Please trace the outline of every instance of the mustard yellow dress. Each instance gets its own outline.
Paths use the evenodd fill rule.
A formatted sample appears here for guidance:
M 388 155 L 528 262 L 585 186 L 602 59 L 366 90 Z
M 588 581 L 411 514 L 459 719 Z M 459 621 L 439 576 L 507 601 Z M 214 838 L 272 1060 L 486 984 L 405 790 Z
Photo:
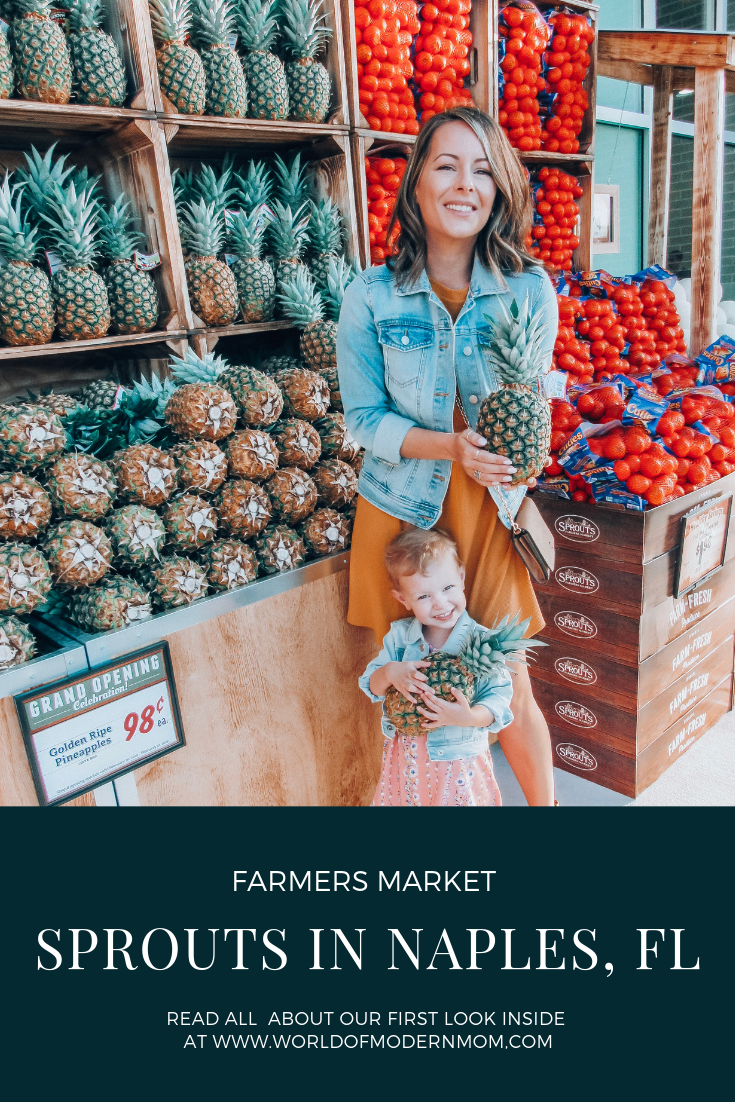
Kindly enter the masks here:
M 523 618 L 531 617 L 527 635 L 535 635 L 544 627 L 544 621 L 526 569 L 512 546 L 509 532 L 499 519 L 497 507 L 488 492 L 454 463 L 438 526 L 447 530 L 457 542 L 459 553 L 466 567 L 466 588 L 468 612 L 472 618 L 489 627 L 506 614 L 513 615 L 520 610 Z M 384 547 L 407 525 L 359 497 L 352 538 L 348 623 L 371 628 L 380 644 L 392 621 L 406 616 L 406 609 L 390 595 L 391 584 L 383 563 Z M 465 301 L 468 289 L 452 290 L 431 279 L 431 286 L 455 321 Z M 459 407 L 454 407 L 454 428 L 458 433 L 466 427 Z

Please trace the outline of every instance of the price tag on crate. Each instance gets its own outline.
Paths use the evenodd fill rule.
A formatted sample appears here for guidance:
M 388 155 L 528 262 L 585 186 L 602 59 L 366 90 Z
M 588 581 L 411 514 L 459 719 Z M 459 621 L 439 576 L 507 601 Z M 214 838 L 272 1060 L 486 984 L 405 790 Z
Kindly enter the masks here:
M 729 494 L 713 500 L 709 499 L 692 509 L 682 518 L 678 565 L 674 588 L 674 598 L 679 598 L 721 569 L 725 562 L 733 495 Z
M 184 745 L 185 741 L 167 643 L 163 641 L 83 675 L 41 687 L 14 697 L 39 802 L 43 807 L 62 803 L 100 786 Z
M 160 254 L 156 252 L 149 254 L 144 254 L 136 250 L 133 255 L 133 260 L 136 268 L 141 271 L 149 271 L 153 270 L 161 265 L 161 259 Z

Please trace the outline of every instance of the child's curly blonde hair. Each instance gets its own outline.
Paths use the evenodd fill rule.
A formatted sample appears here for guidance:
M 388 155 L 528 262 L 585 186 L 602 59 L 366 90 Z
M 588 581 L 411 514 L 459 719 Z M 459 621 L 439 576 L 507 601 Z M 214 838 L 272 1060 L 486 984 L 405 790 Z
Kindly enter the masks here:
M 389 542 L 384 553 L 384 562 L 391 581 L 396 586 L 402 577 L 418 574 L 426 575 L 433 564 L 447 555 L 451 555 L 459 568 L 463 567 L 456 543 L 449 533 L 441 529 L 426 530 L 415 527 L 408 527 Z

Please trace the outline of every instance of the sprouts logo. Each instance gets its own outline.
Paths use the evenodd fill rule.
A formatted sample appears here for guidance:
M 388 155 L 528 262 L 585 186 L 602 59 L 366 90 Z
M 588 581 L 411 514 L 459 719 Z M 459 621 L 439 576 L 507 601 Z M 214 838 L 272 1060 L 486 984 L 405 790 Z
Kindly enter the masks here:
M 554 664 L 556 670 L 559 675 L 566 680 L 578 684 L 592 685 L 597 681 L 597 675 L 595 670 L 580 659 L 569 657 L 563 657 L 557 659 Z
M 594 622 L 582 614 L 568 610 L 559 612 L 554 617 L 554 621 L 557 628 L 564 633 L 577 638 L 589 639 L 597 636 L 597 627 Z
M 588 594 L 596 592 L 599 587 L 599 581 L 592 573 L 580 567 L 565 566 L 558 568 L 555 572 L 555 577 L 559 585 L 570 591 Z
M 559 535 L 574 542 L 587 543 L 596 541 L 600 536 L 600 529 L 594 522 L 584 517 L 576 515 L 565 515 L 555 519 L 555 529 Z
M 583 748 L 575 744 L 569 743 L 559 743 L 556 747 L 556 754 L 566 763 L 577 769 L 585 771 L 594 771 L 599 766 L 595 757 Z
M 570 724 L 580 728 L 590 729 L 597 725 L 597 717 L 589 710 L 582 705 L 576 702 L 567 700 L 559 701 L 555 704 L 555 710 L 558 716 Z

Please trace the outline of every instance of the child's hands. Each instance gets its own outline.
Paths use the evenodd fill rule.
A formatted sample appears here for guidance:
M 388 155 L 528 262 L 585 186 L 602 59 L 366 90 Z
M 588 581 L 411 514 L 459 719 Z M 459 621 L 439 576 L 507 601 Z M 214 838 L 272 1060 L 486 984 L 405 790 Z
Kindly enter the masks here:
M 391 662 L 384 668 L 390 684 L 400 692 L 404 697 L 412 702 L 417 703 L 414 694 L 422 695 L 426 688 L 427 676 L 420 671 L 431 664 L 426 661 L 405 661 L 403 662 Z
M 451 692 L 455 698 L 454 702 L 439 697 L 432 688 L 425 686 L 420 690 L 424 706 L 416 709 L 428 720 L 420 725 L 426 729 L 434 729 L 445 726 L 470 727 L 488 726 L 492 721 L 490 710 L 483 705 L 472 706 L 460 690 L 452 688 Z

